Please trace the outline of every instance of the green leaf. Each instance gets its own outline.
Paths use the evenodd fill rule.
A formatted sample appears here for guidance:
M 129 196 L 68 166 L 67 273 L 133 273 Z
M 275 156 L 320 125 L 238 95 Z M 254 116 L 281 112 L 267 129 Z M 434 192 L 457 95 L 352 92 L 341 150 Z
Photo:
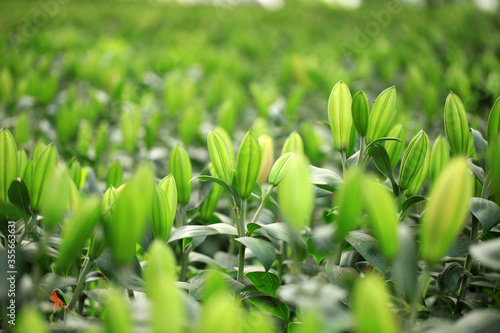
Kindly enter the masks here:
M 31 211 L 29 207 L 30 205 L 30 199 L 27 187 L 23 180 L 20 178 L 16 178 L 18 179 L 13 180 L 8 190 L 8 197 L 10 202 L 18 209 L 20 213 L 24 215 L 25 218 L 31 216 Z
M 418 250 L 416 240 L 409 227 L 401 225 L 398 230 L 398 234 L 400 241 L 398 253 L 393 263 L 391 271 L 394 281 L 409 298 L 413 300 L 417 293 L 417 287 L 418 283 L 417 280 L 418 274 L 417 270 L 418 266 L 418 256 L 417 254 Z
M 483 228 L 482 235 L 487 233 L 494 227 L 500 223 L 500 208 L 495 202 L 491 201 L 481 198 L 474 198 L 476 197 L 470 199 L 470 208 L 471 212 L 478 220 L 481 224 Z
M 18 161 L 17 156 L 17 148 L 15 140 L 10 131 L 3 127 L 0 131 L 0 204 L 6 203 L 8 199 L 8 193 L 9 187 L 14 179 L 18 176 L 17 171 L 17 165 Z
M 488 118 L 487 127 L 487 138 L 488 142 L 495 140 L 498 136 L 500 132 L 500 97 L 498 97 L 495 102 L 491 110 Z
M 370 147 L 375 144 L 379 144 L 385 141 L 402 143 L 401 139 L 400 139 L 396 137 L 380 137 L 367 144 L 366 148 L 368 149 Z
M 477 180 L 482 184 L 484 183 L 485 173 L 483 169 L 479 166 L 476 164 L 478 164 L 478 160 L 471 158 L 470 157 L 467 161 L 468 165 L 470 169 L 473 173 Z
M 473 277 L 463 266 L 455 262 L 453 262 L 446 265 L 445 269 L 438 275 L 437 283 L 442 296 L 451 291 L 458 290 L 461 282 L 464 276 Z
M 304 249 L 306 248 L 306 244 L 301 236 L 294 231 L 288 224 L 282 222 L 264 225 L 256 223 L 250 223 L 246 226 L 250 235 L 256 230 L 261 228 L 267 232 L 271 237 L 275 239 L 284 241 L 291 245 L 297 246 Z
M 374 162 L 379 171 L 385 176 L 390 179 L 393 189 L 394 194 L 397 195 L 399 192 L 399 188 L 393 176 L 392 171 L 391 161 L 387 152 L 381 144 L 376 143 L 371 145 L 367 148 L 367 152 Z
M 475 150 L 479 160 L 480 164 L 483 169 L 484 170 L 488 170 L 487 165 L 487 160 L 488 144 L 480 132 L 472 128 L 470 129 L 473 135 L 474 143 Z
M 385 274 L 387 271 L 389 266 L 384 256 L 382 255 L 378 241 L 374 238 L 364 233 L 356 231 L 352 231 L 345 238 L 346 241 L 362 255 L 364 259 L 368 261 L 369 264 L 381 272 Z
M 189 225 L 183 226 L 175 230 L 173 230 L 168 241 L 170 243 L 180 239 L 206 236 L 215 235 L 219 235 L 223 234 L 227 235 L 236 236 L 238 235 L 236 228 L 230 225 L 223 223 L 215 223 L 217 224 L 206 225 L 208 226 L 196 225 Z
M 285 303 L 278 299 L 274 297 L 268 295 L 259 291 L 248 291 L 241 293 L 241 300 L 247 300 L 256 306 L 287 322 L 289 321 L 290 315 L 290 311 L 288 307 Z
M 499 238 L 487 241 L 478 245 L 472 245 L 470 248 L 470 253 L 479 261 L 484 265 L 491 268 L 498 270 L 500 269 L 500 240 Z
M 326 169 L 320 168 L 310 165 L 309 168 L 311 176 L 311 184 L 321 189 L 331 192 L 335 192 L 343 182 L 342 178 L 334 172 Z
M 420 202 L 427 200 L 427 198 L 423 196 L 415 195 L 416 196 L 411 196 L 404 200 L 401 206 L 401 210 L 403 214 L 407 214 L 406 213 L 410 207 Z
M 321 237 L 315 236 L 308 238 L 306 242 L 309 254 L 313 255 L 316 261 L 317 265 L 320 265 L 320 262 L 329 255 L 332 251 L 331 247 L 331 243 L 325 243 Z
M 330 283 L 343 289 L 347 291 L 346 296 L 342 301 L 348 305 L 350 304 L 350 295 L 355 282 L 359 275 L 355 269 L 351 267 L 334 265 L 327 263 L 325 267 L 325 275 L 327 279 Z
M 370 143 L 379 138 L 386 136 L 392 126 L 392 123 L 396 113 L 396 88 L 393 86 L 384 90 L 377 98 L 373 106 L 369 117 L 367 135 L 367 142 Z
M 267 240 L 258 238 L 250 237 L 240 237 L 235 240 L 244 245 L 252 251 L 252 252 L 262 264 L 267 271 L 270 269 L 276 257 L 276 253 L 275 248 L 273 244 Z
M 464 233 L 460 233 L 453 244 L 448 251 L 447 250 L 446 256 L 453 257 L 463 257 L 469 254 L 469 247 L 473 244 L 474 244 L 470 238 L 466 235 Z
M 114 161 L 116 162 L 113 162 L 110 168 L 109 168 L 106 180 L 106 184 L 107 188 L 112 185 L 116 188 L 117 188 L 122 185 L 123 181 L 123 169 L 119 161 Z
M 500 314 L 496 311 L 488 309 L 489 310 L 478 310 L 469 312 L 467 315 L 458 320 L 454 326 L 458 329 L 471 333 L 497 333 L 500 325 Z
M 202 271 L 195 276 L 190 283 L 189 288 L 189 293 L 194 299 L 199 300 L 204 299 L 205 295 L 204 289 L 206 285 L 209 274 L 213 272 L 207 271 Z M 224 279 L 230 291 L 235 292 L 235 293 L 241 291 L 245 286 L 241 283 L 233 279 L 227 275 L 216 272 L 216 274 L 220 274 L 220 277 Z
M 276 297 L 281 284 L 280 278 L 275 274 L 268 272 L 249 272 L 245 274 L 245 277 L 249 279 L 253 284 L 258 291 L 265 293 L 274 297 Z
M 241 199 L 237 191 L 230 185 L 226 183 L 222 180 L 218 178 L 210 176 L 196 176 L 198 177 L 195 177 L 201 181 L 210 181 L 220 185 L 221 186 L 227 191 L 228 191 L 235 201 L 236 205 L 241 208 Z

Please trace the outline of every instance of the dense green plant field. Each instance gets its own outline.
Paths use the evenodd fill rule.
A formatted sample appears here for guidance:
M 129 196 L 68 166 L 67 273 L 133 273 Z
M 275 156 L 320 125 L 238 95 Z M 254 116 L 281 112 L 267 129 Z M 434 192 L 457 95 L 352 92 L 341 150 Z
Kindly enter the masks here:
M 381 1 L 353 10 L 291 0 L 279 11 L 267 11 L 257 6 L 220 2 L 212 6 L 184 6 L 146 1 L 2 1 L 0 5 L 0 328 L 22 332 L 76 331 L 89 332 L 334 332 L 496 332 L 500 321 L 500 134 L 500 22 L 497 14 L 482 12 L 471 6 L 444 5 L 428 8 Z

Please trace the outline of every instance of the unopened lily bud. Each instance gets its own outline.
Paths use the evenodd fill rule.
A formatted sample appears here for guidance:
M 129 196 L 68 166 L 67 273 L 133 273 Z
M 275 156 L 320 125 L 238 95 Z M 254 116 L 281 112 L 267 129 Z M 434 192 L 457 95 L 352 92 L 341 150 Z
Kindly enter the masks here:
M 176 208 L 172 211 L 169 205 L 166 193 L 159 185 L 155 185 L 153 189 L 152 204 L 150 215 L 150 223 L 154 238 L 167 242 L 169 238 L 176 212 Z
M 259 137 L 259 143 L 261 151 L 261 164 L 257 181 L 261 185 L 265 183 L 268 178 L 274 159 L 274 155 L 273 140 L 269 135 L 265 134 Z
M 177 145 L 171 152 L 169 162 L 169 171 L 174 177 L 177 188 L 177 194 L 178 202 L 183 205 L 187 204 L 189 201 L 191 193 L 191 187 L 192 169 L 191 162 L 187 153 L 185 149 L 181 145 Z
M 233 168 L 234 170 L 233 162 L 228 145 L 221 134 L 215 130 L 211 130 L 208 135 L 208 138 L 207 142 L 210 158 L 215 171 L 217 177 L 230 185 L 232 183 L 233 175 Z
M 487 127 L 487 141 L 490 142 L 496 139 L 497 137 L 500 133 L 500 97 L 498 97 L 493 106 L 491 110 L 488 118 Z
M 394 126 L 388 133 L 388 137 L 393 137 L 397 138 L 402 142 L 394 141 L 385 141 L 385 148 L 390 159 L 392 170 L 396 167 L 400 160 L 405 146 L 406 140 L 406 131 L 403 125 L 400 123 Z
M 0 131 L 0 205 L 4 203 L 8 202 L 8 190 L 12 181 L 17 177 L 18 170 L 17 161 L 17 146 L 13 136 L 10 131 L 3 127 Z
M 334 143 L 338 150 L 342 151 L 346 151 L 349 145 L 352 123 L 353 123 L 352 106 L 352 100 L 350 91 L 347 85 L 340 80 L 332 89 L 328 102 L 328 117 Z
M 235 174 L 236 182 L 236 189 L 240 197 L 244 199 L 248 198 L 251 194 L 256 183 L 260 168 L 261 160 L 261 155 L 260 146 L 256 136 L 250 130 L 245 136 L 240 146 L 237 157 Z
M 30 183 L 30 191 L 31 206 L 33 210 L 38 211 L 43 190 L 45 186 L 48 182 L 46 175 L 50 174 L 56 167 L 58 163 L 58 153 L 55 145 L 51 142 L 42 152 L 39 157 L 36 161 L 34 165 L 32 177 Z
M 409 194 L 415 194 L 420 188 L 427 174 L 428 165 L 428 161 L 430 154 L 430 147 L 429 140 L 425 132 L 422 129 L 410 142 L 403 156 L 399 180 L 399 187 L 404 190 L 408 190 Z
M 381 137 L 385 137 L 391 128 L 396 112 L 396 88 L 393 86 L 384 90 L 377 98 L 373 106 L 369 117 L 367 133 L 367 142 L 369 143 Z
M 277 186 L 281 181 L 285 175 L 288 170 L 290 163 L 293 159 L 295 155 L 293 152 L 289 152 L 282 155 L 277 160 L 272 167 L 269 176 L 269 181 L 268 181 L 270 185 Z
M 446 100 L 444 111 L 444 123 L 446 136 L 453 156 L 462 155 L 467 155 L 469 146 L 469 126 L 465 108 L 462 102 L 458 96 L 451 92 L 450 92 Z
M 432 181 L 436 180 L 438 176 L 448 163 L 450 158 L 450 152 L 447 141 L 443 136 L 439 135 L 435 141 L 433 145 L 431 153 L 430 172 L 430 177 Z
M 360 90 L 354 96 L 352 102 L 352 115 L 353 121 L 357 131 L 362 137 L 366 136 L 367 132 L 369 116 L 369 104 L 367 96 L 364 91 Z
M 281 154 L 283 155 L 283 154 L 291 152 L 297 153 L 304 154 L 304 147 L 302 139 L 298 133 L 294 131 L 289 135 L 283 146 Z
M 421 252 L 422 258 L 430 264 L 437 263 L 445 254 L 463 228 L 469 213 L 469 202 L 473 192 L 474 181 L 470 173 L 466 159 L 463 157 L 453 159 L 440 174 L 430 193 L 430 196 L 422 222 L 421 235 L 420 235 L 422 250 Z M 444 209 L 447 207 L 453 207 L 453 209 Z

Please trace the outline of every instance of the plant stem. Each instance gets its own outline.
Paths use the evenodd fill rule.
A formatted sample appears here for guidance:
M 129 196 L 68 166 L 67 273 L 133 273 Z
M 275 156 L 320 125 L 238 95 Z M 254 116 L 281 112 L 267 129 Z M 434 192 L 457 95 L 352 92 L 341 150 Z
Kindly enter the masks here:
M 344 247 L 345 241 L 342 241 L 339 245 L 332 259 L 332 261 L 333 265 L 337 265 L 338 266 L 340 264 L 342 252 Z
M 75 291 L 71 300 L 67 307 L 67 310 L 70 311 L 74 308 L 80 296 L 81 292 L 84 288 L 86 275 L 87 275 L 93 263 L 90 259 L 91 258 L 86 257 L 82 266 L 82 269 L 80 273 Z
M 339 152 L 341 153 L 341 159 L 343 175 L 345 175 L 346 171 L 346 152 L 344 151 Z
M 245 247 L 244 245 L 240 243 L 239 245 L 238 262 L 238 268 L 237 281 L 239 282 L 243 282 L 244 275 L 245 255 Z M 245 222 L 247 206 L 247 199 L 243 199 L 242 201 L 242 205 L 240 215 L 238 222 L 239 225 L 238 230 L 239 237 L 244 237 L 245 235 Z
M 187 269 L 189 262 L 188 258 L 188 254 L 189 250 L 185 250 L 184 247 L 183 240 L 180 240 L 180 250 L 181 250 L 179 262 L 181 269 L 179 276 L 179 280 L 182 282 L 185 282 L 187 278 Z M 187 224 L 186 206 L 180 203 L 178 213 L 176 217 L 177 226 L 178 228 Z
M 357 163 L 358 168 L 359 167 L 361 163 L 360 162 L 364 159 L 363 154 L 364 156 L 365 144 L 365 137 L 363 136 L 361 136 L 360 141 L 360 146 L 359 155 Z
M 252 223 L 256 223 L 256 222 L 260 216 L 261 213 L 263 209 L 268 198 L 272 192 L 273 188 L 274 190 L 274 185 L 271 184 L 267 190 L 264 196 L 262 197 L 261 202 L 251 222 Z
M 467 288 L 467 276 L 464 276 L 461 281 L 458 293 L 457 302 L 455 308 L 455 314 L 461 312 L 462 308 L 460 301 L 461 299 L 463 300 L 465 296 Z M 479 222 L 476 217 L 472 214 L 472 220 L 470 238 L 474 244 L 478 242 L 479 236 Z M 481 198 L 486 199 L 488 198 L 490 189 L 490 180 L 487 175 L 484 180 L 482 189 L 481 194 Z M 472 256 L 468 253 L 465 260 L 464 267 L 468 272 L 471 269 L 473 260 Z

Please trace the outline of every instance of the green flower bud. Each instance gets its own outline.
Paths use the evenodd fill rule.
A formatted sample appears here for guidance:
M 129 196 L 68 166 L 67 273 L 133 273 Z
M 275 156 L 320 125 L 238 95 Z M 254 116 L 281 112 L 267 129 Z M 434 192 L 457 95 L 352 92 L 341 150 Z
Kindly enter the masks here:
M 366 133 L 368 144 L 381 137 L 385 137 L 391 128 L 392 127 L 392 123 L 396 113 L 396 88 L 393 86 L 384 90 L 377 98 L 374 104 L 371 112 L 369 116 L 367 134 Z
M 374 332 L 395 333 L 400 332 L 394 315 L 389 307 L 390 301 L 388 292 L 384 282 L 379 278 L 373 275 L 370 275 L 362 279 L 358 279 L 354 287 L 351 299 L 353 313 L 356 320 L 357 328 L 357 332 Z
M 259 143 L 261 150 L 261 164 L 257 181 L 261 185 L 265 183 L 268 178 L 274 159 L 274 151 L 273 142 L 272 138 L 268 135 L 265 134 L 259 137 Z
M 73 159 L 70 164 L 69 167 L 70 167 L 69 174 L 74 183 L 77 187 L 79 189 L 82 185 L 82 169 L 80 164 L 77 159 Z
M 0 206 L 8 202 L 8 190 L 12 181 L 17 177 L 18 169 L 17 147 L 14 138 L 9 130 L 3 127 L 0 131 Z
M 213 215 L 216 209 L 217 205 L 222 193 L 223 189 L 221 186 L 214 182 L 212 184 L 212 188 L 210 192 L 203 202 L 200 207 L 199 214 L 201 219 L 208 222 Z M 212 165 L 210 169 L 210 174 L 214 176 L 215 172 Z
M 408 190 L 409 194 L 415 194 L 420 188 L 427 174 L 428 166 L 428 162 L 430 154 L 430 147 L 429 140 L 425 132 L 422 129 L 410 142 L 403 156 L 399 180 L 399 187 L 403 190 Z
M 150 223 L 153 234 L 155 238 L 166 242 L 168 241 L 173 224 L 174 219 L 176 214 L 176 206 L 173 210 L 169 205 L 166 193 L 159 185 L 155 185 L 153 190 L 152 207 L 150 213 Z
M 236 157 L 235 152 L 233 148 L 233 144 L 230 136 L 227 131 L 223 128 L 219 126 L 218 125 L 215 129 L 223 138 L 228 148 L 232 163 L 233 163 L 234 166 L 236 162 Z
M 500 133 L 500 97 L 498 97 L 495 102 L 491 110 L 488 118 L 487 127 L 487 141 L 490 142 L 496 139 L 496 138 Z
M 391 168 L 394 169 L 399 162 L 405 146 L 406 140 L 406 131 L 403 125 L 400 123 L 394 126 L 388 133 L 388 137 L 393 137 L 397 138 L 401 140 L 401 142 L 395 141 L 385 141 L 385 148 L 387 152 L 391 162 Z
M 425 213 L 423 217 L 420 239 L 422 248 L 421 254 L 423 259 L 430 264 L 437 263 L 445 254 L 463 228 L 469 213 L 469 202 L 473 192 L 474 180 L 470 174 L 467 162 L 463 156 L 452 160 L 440 174 L 430 193 L 430 199 L 427 204 Z
M 91 260 L 95 260 L 96 259 L 103 253 L 106 248 L 106 243 L 104 235 L 102 228 L 96 228 L 92 237 L 91 240 L 88 252 L 88 256 Z M 101 209 L 102 211 L 102 206 Z
M 124 266 L 135 256 L 136 250 L 136 244 L 142 236 L 147 223 L 147 218 L 151 205 L 153 189 L 153 172 L 151 166 L 144 164 L 139 167 L 130 181 L 125 184 L 119 192 L 118 198 L 114 202 L 110 220 L 105 225 L 105 232 L 108 244 L 118 265 Z
M 278 200 L 280 207 L 288 222 L 289 222 L 298 229 L 300 229 L 310 224 L 311 216 L 314 205 L 314 190 L 311 183 L 311 176 L 308 166 L 308 162 L 305 155 L 297 154 L 295 158 L 290 159 L 288 169 L 278 189 Z
M 352 109 L 352 100 L 350 91 L 347 85 L 340 80 L 332 89 L 328 102 L 328 117 L 334 143 L 338 150 L 343 151 L 347 150 L 349 142 L 353 120 Z
M 111 167 L 110 167 L 107 175 L 106 184 L 107 187 L 111 186 L 118 187 L 122 185 L 123 181 L 123 169 L 119 161 L 116 161 L 112 163 Z
M 285 175 L 288 170 L 290 163 L 293 159 L 295 154 L 292 152 L 291 152 L 281 155 L 272 167 L 269 176 L 269 181 L 268 181 L 270 185 L 277 186 L 281 181 Z
M 450 92 L 446 100 L 444 111 L 444 123 L 446 136 L 453 156 L 462 155 L 467 155 L 469 144 L 469 125 L 467 119 L 466 111 L 462 102 L 458 96 L 451 92 Z
M 208 135 L 207 143 L 210 157 L 213 166 L 217 177 L 230 185 L 232 183 L 233 175 L 233 162 L 228 144 L 220 133 L 214 130 L 211 130 Z
M 170 174 L 166 177 L 165 177 L 160 181 L 159 186 L 166 194 L 168 206 L 168 211 L 172 213 L 173 213 L 175 219 L 175 217 L 178 203 L 177 190 L 175 179 L 172 174 Z
M 369 116 L 369 102 L 366 93 L 360 89 L 354 96 L 352 102 L 352 115 L 353 121 L 357 131 L 362 137 L 366 136 L 367 132 Z
M 443 136 L 439 135 L 435 141 L 433 145 L 431 153 L 430 172 L 430 177 L 432 181 L 436 180 L 440 173 L 448 164 L 450 157 L 450 152 L 447 141 Z
M 34 164 L 32 176 L 29 189 L 31 202 L 31 206 L 33 210 L 38 211 L 41 198 L 44 186 L 47 184 L 47 177 L 56 167 L 58 163 L 58 154 L 55 145 L 51 142 L 42 152 L 39 157 Z
M 251 194 L 256 183 L 260 168 L 261 160 L 261 153 L 259 143 L 256 136 L 250 130 L 245 136 L 240 146 L 237 157 L 235 176 L 236 180 L 236 189 L 240 197 L 244 199 L 248 198 Z
M 66 168 L 60 167 L 62 168 L 55 168 L 47 177 L 47 186 L 44 187 L 40 201 L 40 210 L 43 217 L 43 223 L 47 229 L 53 229 L 56 225 L 62 221 L 65 212 L 68 210 L 70 198 L 70 186 L 71 180 L 67 172 Z
M 177 145 L 172 151 L 170 155 L 169 166 L 169 171 L 174 177 L 177 188 L 177 194 L 178 202 L 183 205 L 187 204 L 189 201 L 191 193 L 191 188 L 192 168 L 190 160 L 188 155 L 185 149 L 181 145 Z
M 24 173 L 25 170 L 28 163 L 28 158 L 25 150 L 19 150 L 17 153 L 17 174 L 19 177 L 23 177 Z
M 283 154 L 291 152 L 297 153 L 304 154 L 304 147 L 302 139 L 298 133 L 294 131 L 289 135 L 283 146 L 281 154 L 283 155 Z
M 108 214 L 111 209 L 112 206 L 117 199 L 119 194 L 117 190 L 111 185 L 105 192 L 102 199 L 102 205 L 101 203 L 102 211 L 101 210 L 102 215 L 104 215 Z

